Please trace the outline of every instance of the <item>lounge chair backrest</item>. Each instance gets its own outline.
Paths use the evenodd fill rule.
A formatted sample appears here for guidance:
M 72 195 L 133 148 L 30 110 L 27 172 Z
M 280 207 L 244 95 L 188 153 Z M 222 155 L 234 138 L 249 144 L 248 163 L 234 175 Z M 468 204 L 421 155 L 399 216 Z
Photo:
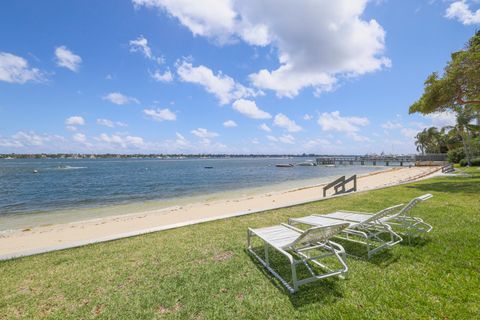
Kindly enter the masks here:
M 324 242 L 326 241 L 342 230 L 348 227 L 350 225 L 347 223 L 341 223 L 337 224 L 328 226 L 323 226 L 313 227 L 306 230 L 289 246 L 293 249 L 304 247 L 313 243 Z
M 433 195 L 429 194 L 424 194 L 424 195 L 417 197 L 413 199 L 406 205 L 396 214 L 392 216 L 392 218 L 399 217 L 403 217 L 407 216 L 407 213 L 416 206 L 417 203 L 427 200 L 433 197 Z
M 404 205 L 405 204 L 397 204 L 399 205 L 392 206 L 384 209 L 374 214 L 370 217 L 362 221 L 361 220 L 361 224 L 367 224 L 371 222 L 379 220 L 384 217 L 388 215 L 393 211 Z

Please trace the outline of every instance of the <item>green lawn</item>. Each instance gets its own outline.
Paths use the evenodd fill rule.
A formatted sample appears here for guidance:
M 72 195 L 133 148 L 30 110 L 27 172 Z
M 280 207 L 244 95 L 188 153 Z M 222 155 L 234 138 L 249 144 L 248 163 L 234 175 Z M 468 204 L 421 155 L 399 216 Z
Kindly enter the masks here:
M 21 318 L 83 319 L 96 318 L 150 319 L 155 318 L 200 319 L 294 319 L 471 319 L 480 317 L 480 169 L 469 169 L 471 177 L 442 177 L 402 186 L 346 196 L 340 198 L 218 221 L 74 249 L 0 262 L 0 319 Z M 260 227 L 286 222 L 287 218 L 312 213 L 326 213 L 335 209 L 365 210 L 375 211 L 425 193 L 432 193 L 434 197 L 413 209 L 413 214 L 423 218 L 435 227 L 431 233 L 410 245 L 406 243 L 377 255 L 373 259 L 349 258 L 347 262 L 350 268 L 347 279 L 330 278 L 302 287 L 298 293 L 291 295 L 271 276 L 264 271 L 245 251 L 247 227 Z

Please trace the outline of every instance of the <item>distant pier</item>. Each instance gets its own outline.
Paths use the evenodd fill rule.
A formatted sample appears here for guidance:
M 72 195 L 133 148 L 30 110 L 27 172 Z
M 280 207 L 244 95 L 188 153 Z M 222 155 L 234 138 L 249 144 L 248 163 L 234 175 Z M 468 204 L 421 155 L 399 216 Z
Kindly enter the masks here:
M 415 159 L 414 156 L 328 156 L 324 157 L 320 157 L 316 159 L 317 165 L 369 165 L 398 166 L 411 165 L 415 163 Z

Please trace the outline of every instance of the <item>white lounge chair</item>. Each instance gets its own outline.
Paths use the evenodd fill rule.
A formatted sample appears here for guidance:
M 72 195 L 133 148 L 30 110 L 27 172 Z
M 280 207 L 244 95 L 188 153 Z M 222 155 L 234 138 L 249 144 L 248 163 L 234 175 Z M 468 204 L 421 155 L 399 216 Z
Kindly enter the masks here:
M 334 218 L 327 215 L 317 215 L 315 214 L 299 218 L 289 218 L 289 225 L 295 225 L 300 224 L 312 226 L 327 226 L 341 222 L 348 223 L 348 228 L 344 229 L 334 237 L 358 243 L 366 246 L 368 257 L 381 250 L 392 247 L 402 241 L 402 237 L 393 231 L 391 227 L 381 220 L 404 205 L 400 204 L 382 210 L 375 214 L 366 215 L 364 218 L 358 221 L 352 221 L 345 219 Z M 389 240 L 385 239 L 387 236 Z
M 429 233 L 433 228 L 431 225 L 425 222 L 420 218 L 412 216 L 408 213 L 420 202 L 426 201 L 434 196 L 430 194 L 425 194 L 415 198 L 405 205 L 402 209 L 395 213 L 387 215 L 380 219 L 381 223 L 386 223 L 394 228 L 396 232 L 401 232 L 409 237 L 416 233 Z M 372 217 L 373 213 L 350 211 L 342 211 L 344 210 L 320 216 L 324 217 L 331 218 L 343 221 L 361 222 L 369 217 Z
M 249 228 L 247 238 L 248 245 L 247 250 L 270 272 L 285 286 L 290 293 L 296 292 L 301 285 L 332 276 L 343 276 L 348 270 L 345 260 L 345 252 L 342 246 L 331 241 L 329 239 L 342 230 L 348 227 L 348 223 L 337 222 L 328 226 L 316 227 L 311 228 L 304 231 L 290 225 L 284 224 L 268 227 L 256 229 Z M 269 246 L 288 258 L 291 268 L 291 282 L 286 280 L 272 268 L 269 255 Z M 257 237 L 263 240 L 264 252 L 264 259 L 259 256 L 255 251 L 252 245 L 252 238 Z M 332 270 L 329 266 L 319 261 L 328 257 L 334 257 L 340 264 L 340 269 Z M 297 265 L 304 264 L 311 276 L 301 279 L 297 273 Z M 325 273 L 317 273 L 310 263 L 328 271 Z

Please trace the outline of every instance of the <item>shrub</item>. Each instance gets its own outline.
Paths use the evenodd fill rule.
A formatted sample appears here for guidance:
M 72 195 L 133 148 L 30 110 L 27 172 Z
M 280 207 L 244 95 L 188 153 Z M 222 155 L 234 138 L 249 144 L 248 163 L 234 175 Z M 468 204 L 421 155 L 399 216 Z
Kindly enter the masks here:
M 480 166 L 480 158 L 473 158 L 475 159 L 471 159 L 471 165 L 474 166 Z M 467 159 L 462 159 L 460 162 L 460 166 L 464 167 L 465 166 L 468 164 Z
M 447 155 L 449 163 L 458 163 L 463 159 L 465 158 L 465 154 L 463 148 L 459 147 L 461 148 L 456 148 L 448 151 Z

